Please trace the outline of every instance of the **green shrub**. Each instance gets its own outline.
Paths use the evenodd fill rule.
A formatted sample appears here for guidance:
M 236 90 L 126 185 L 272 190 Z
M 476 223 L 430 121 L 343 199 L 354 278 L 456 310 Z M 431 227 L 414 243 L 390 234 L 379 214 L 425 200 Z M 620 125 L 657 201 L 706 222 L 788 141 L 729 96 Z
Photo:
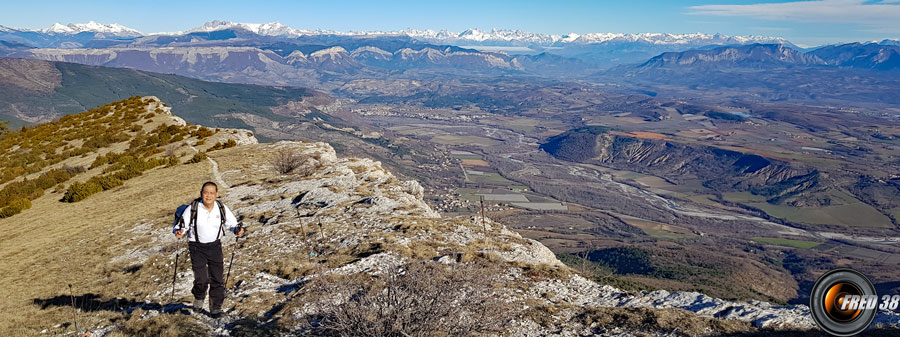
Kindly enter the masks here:
M 88 168 L 91 169 L 115 162 L 122 156 L 122 154 L 113 152 L 106 153 L 108 154 L 98 156 L 92 163 Z
M 4 137 L 8 132 L 9 134 L 9 122 L 7 121 L 0 121 L 0 138 Z
M 45 173 L 33 180 L 26 180 L 9 183 L 0 191 L 0 207 L 4 207 L 11 204 L 14 200 L 18 199 L 33 200 L 43 195 L 43 191 L 48 188 L 52 187 L 71 178 L 74 175 L 63 169 L 54 169 Z
M 98 183 L 90 182 L 82 183 L 76 182 L 71 185 L 66 192 L 61 201 L 66 202 L 75 202 L 80 201 L 84 199 L 93 194 L 101 192 L 104 189 Z
M 104 175 L 106 176 L 95 176 L 88 180 L 88 183 L 93 183 L 97 184 L 101 186 L 102 190 L 107 190 L 123 185 L 124 181 L 118 178 L 119 177 Z
M 35 180 L 36 187 L 40 189 L 46 189 L 54 186 L 71 178 L 73 174 L 63 168 L 58 169 L 54 169 L 46 172 L 36 179 Z
M 191 159 L 186 162 L 186 164 L 191 164 L 198 163 L 202 161 L 207 159 L 207 157 L 206 153 L 202 152 L 198 152 L 198 153 L 194 155 Z
M 142 175 L 144 170 L 141 168 L 131 166 L 133 167 L 128 167 L 114 172 L 112 175 L 118 179 L 122 180 L 126 180 Z
M 16 199 L 9 203 L 9 205 L 5 207 L 0 210 L 0 218 L 5 218 L 19 213 L 24 210 L 31 208 L 31 201 L 23 198 L 18 198 L 20 199 Z
M 25 170 L 23 167 L 19 166 L 15 167 L 11 168 L 5 169 L 3 173 L 0 177 L 0 183 L 4 183 L 24 174 Z
M 208 128 L 204 127 L 200 127 L 198 130 L 192 133 L 192 136 L 197 137 L 198 139 L 202 139 L 213 135 L 216 133 L 214 131 Z
M 128 140 L 130 137 L 124 133 L 118 132 L 114 133 L 106 131 L 100 134 L 85 141 L 83 147 L 95 149 L 103 148 L 108 146 L 112 144 Z
M 179 164 L 179 160 L 177 156 L 171 155 L 166 158 L 166 167 L 173 167 L 178 165 Z
M 211 148 L 207 150 L 207 152 L 212 151 L 234 147 L 238 144 L 232 139 L 228 139 L 227 142 L 223 143 L 218 142 L 211 147 Z

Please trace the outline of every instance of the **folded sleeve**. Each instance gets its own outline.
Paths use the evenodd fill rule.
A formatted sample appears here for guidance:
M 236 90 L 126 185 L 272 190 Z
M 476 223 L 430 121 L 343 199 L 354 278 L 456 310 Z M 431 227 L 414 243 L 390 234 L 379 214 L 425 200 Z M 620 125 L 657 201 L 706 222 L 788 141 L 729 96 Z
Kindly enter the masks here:
M 226 218 L 225 225 L 228 230 L 236 234 L 237 233 L 238 225 L 237 219 L 228 206 L 227 206 L 223 205 L 225 209 L 225 214 Z

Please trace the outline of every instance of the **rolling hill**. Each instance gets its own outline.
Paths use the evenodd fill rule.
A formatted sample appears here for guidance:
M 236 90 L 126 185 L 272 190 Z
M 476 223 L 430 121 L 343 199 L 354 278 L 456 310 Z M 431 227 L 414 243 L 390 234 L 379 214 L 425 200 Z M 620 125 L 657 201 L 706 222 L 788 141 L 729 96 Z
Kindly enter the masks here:
M 0 98 L 0 120 L 11 121 L 12 128 L 52 120 L 67 114 L 79 112 L 114 101 L 138 95 L 151 95 L 159 97 L 178 110 L 181 116 L 190 123 L 207 125 L 215 127 L 236 127 L 249 128 L 245 123 L 230 114 L 245 113 L 264 117 L 274 121 L 283 121 L 296 116 L 284 116 L 273 113 L 271 109 L 292 102 L 307 106 L 330 103 L 332 99 L 323 93 L 303 88 L 262 86 L 209 82 L 178 76 L 118 68 L 90 66 L 70 63 L 19 59 L 0 59 L 0 88 L 4 93 Z M 298 110 L 298 114 L 310 111 Z

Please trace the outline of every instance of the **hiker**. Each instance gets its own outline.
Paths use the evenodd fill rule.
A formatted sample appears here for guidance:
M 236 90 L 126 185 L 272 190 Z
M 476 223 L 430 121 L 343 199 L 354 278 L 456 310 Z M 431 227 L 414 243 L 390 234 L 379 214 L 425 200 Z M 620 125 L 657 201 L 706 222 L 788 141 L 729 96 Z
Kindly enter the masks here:
M 220 239 L 224 234 L 226 228 L 238 237 L 243 236 L 244 230 L 238 223 L 236 218 L 229 208 L 218 200 L 218 186 L 212 182 L 205 182 L 201 188 L 201 197 L 192 201 L 182 212 L 180 221 L 176 221 L 173 231 L 178 239 L 182 238 L 186 225 L 188 234 L 189 248 L 194 279 L 192 291 L 194 298 L 194 310 L 198 312 L 202 309 L 204 301 L 209 289 L 209 311 L 211 316 L 218 318 L 223 314 L 221 309 L 225 296 L 225 286 L 223 280 L 224 261 Z

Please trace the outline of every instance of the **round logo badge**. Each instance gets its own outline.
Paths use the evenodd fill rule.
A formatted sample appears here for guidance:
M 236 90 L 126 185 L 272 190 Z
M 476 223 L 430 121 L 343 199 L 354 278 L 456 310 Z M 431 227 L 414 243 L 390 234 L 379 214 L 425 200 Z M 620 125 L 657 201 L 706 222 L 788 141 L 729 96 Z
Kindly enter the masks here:
M 822 330 L 834 336 L 853 336 L 863 331 L 871 324 L 876 314 L 878 298 L 875 288 L 869 279 L 855 270 L 842 268 L 830 271 L 819 277 L 812 289 L 810 300 L 810 308 L 813 319 Z

